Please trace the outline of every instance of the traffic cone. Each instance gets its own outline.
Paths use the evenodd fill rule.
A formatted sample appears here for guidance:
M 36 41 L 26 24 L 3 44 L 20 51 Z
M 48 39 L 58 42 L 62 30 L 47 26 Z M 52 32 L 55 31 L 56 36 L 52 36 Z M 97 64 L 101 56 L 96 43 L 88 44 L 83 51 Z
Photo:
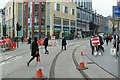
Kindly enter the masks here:
M 36 74 L 35 78 L 43 78 L 42 67 L 41 69 L 40 62 L 40 56 L 39 56 L 37 61 L 37 65 Z
M 80 57 L 81 61 L 80 59 L 80 66 L 79 64 L 80 70 L 82 70 L 89 69 L 85 67 L 84 61 L 84 57 L 82 56 L 84 56 L 83 52 L 80 53 L 81 59 Z

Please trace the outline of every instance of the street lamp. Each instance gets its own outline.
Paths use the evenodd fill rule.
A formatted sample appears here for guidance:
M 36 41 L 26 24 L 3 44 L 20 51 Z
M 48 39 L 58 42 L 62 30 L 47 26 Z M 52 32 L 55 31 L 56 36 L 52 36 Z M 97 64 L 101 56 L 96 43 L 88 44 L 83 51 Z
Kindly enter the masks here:
M 81 4 L 80 9 L 81 7 L 81 12 L 80 17 L 81 15 L 80 19 L 81 17 L 81 35 L 82 33 L 82 8 L 83 6 Z
M 11 37 L 15 38 L 14 29 L 14 0 L 13 1 L 13 31 L 12 29 L 13 33 L 13 36 Z

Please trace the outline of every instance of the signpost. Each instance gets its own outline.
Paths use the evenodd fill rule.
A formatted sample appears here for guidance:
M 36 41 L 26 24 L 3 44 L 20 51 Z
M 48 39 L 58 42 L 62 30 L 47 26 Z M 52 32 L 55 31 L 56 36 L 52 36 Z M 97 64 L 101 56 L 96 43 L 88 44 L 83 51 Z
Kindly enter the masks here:
M 51 36 L 52 45 L 55 45 L 55 36 Z
M 114 22 L 117 21 L 118 21 L 118 24 L 116 30 L 116 34 L 115 32 L 116 36 L 116 51 L 117 49 L 117 45 L 118 47 L 117 41 L 118 43 L 117 35 L 120 35 L 119 31 L 120 33 L 119 28 L 120 15 L 120 6 L 113 6 L 113 12 Z M 117 54 L 117 50 L 116 53 Z M 116 56 L 117 59 L 117 55 Z
M 100 42 L 99 37 L 93 37 L 95 38 L 91 38 L 91 40 L 92 46 L 96 46 L 100 45 Z
M 119 21 L 120 19 L 120 6 L 113 6 L 113 16 L 115 21 Z

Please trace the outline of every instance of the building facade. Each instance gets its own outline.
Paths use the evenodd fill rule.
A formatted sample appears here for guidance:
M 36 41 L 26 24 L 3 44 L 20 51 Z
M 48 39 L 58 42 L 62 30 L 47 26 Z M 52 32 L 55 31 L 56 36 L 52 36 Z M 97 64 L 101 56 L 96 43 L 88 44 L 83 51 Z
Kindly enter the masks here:
M 107 32 L 107 19 L 101 15 L 97 14 L 96 11 L 93 11 L 92 6 L 92 0 L 69 0 L 65 2 L 66 1 L 55 1 L 57 0 L 46 2 L 46 0 L 45 0 L 41 2 L 37 2 L 25 0 L 24 2 L 19 2 L 15 1 L 13 7 L 13 2 L 8 2 L 6 5 L 6 13 L 5 11 L 6 17 L 6 28 L 8 36 L 15 37 L 17 36 L 20 37 L 23 36 L 27 38 L 30 37 L 34 38 L 35 36 L 40 38 L 41 37 L 49 36 L 48 37 L 55 35 L 57 39 L 58 38 L 62 38 L 62 36 L 68 37 L 69 35 L 73 35 L 74 37 L 78 35 L 84 35 L 89 36 L 94 32 Z M 17 35 L 16 26 L 17 22 L 22 27 L 21 31 L 18 32 L 18 35 Z M 93 22 L 95 26 L 94 30 L 90 30 L 90 22 Z M 14 18 L 13 15 L 13 10 L 14 12 Z M 14 11 L 13 9 L 14 6 Z
M 0 10 L 0 37 L 2 37 L 6 36 L 6 31 L 5 18 L 5 8 L 1 9 Z
M 22 30 L 18 32 L 18 36 L 17 34 L 16 25 L 18 22 L 20 26 L 23 26 L 22 15 L 23 10 L 22 5 L 23 7 L 23 2 L 19 2 L 15 0 L 14 1 L 14 2 L 11 0 L 6 4 L 5 18 L 6 28 L 6 32 L 8 33 L 6 33 L 9 37 L 13 38 L 11 37 L 17 37 L 17 36 L 21 37 L 22 35 Z
M 76 9 L 77 7 L 77 18 L 76 23 L 77 21 L 76 25 L 77 23 L 77 34 L 80 35 L 84 35 L 88 36 L 89 35 L 91 31 L 89 29 L 89 22 L 92 21 L 92 15 L 93 17 L 92 13 L 93 15 L 92 10 L 92 0 L 74 0 L 76 5 L 77 5 Z
M 108 20 L 108 34 L 112 34 L 113 30 L 113 22 L 110 20 Z
M 53 35 L 57 37 L 55 38 L 61 38 L 63 34 L 64 36 L 65 34 L 65 36 L 71 32 L 73 33 L 71 34 L 75 34 L 76 26 L 76 5 L 74 3 L 70 2 L 61 2 L 58 1 L 54 2 L 25 2 L 24 5 L 25 5 L 24 8 L 25 13 L 24 16 L 25 23 L 23 24 L 25 24 L 24 29 L 24 36 L 29 37 L 27 36 L 32 36 L 33 39 L 34 36 L 41 37 L 45 37 L 47 35 L 48 37 Z
M 24 13 L 23 18 L 23 23 L 24 21 L 23 26 L 23 36 L 27 38 L 27 37 L 31 36 L 33 39 L 34 36 L 38 37 L 41 36 L 39 37 L 44 36 L 45 36 L 46 30 L 45 24 L 46 26 L 45 22 L 46 24 L 46 2 L 30 2 L 26 1 L 25 3 L 24 1 L 24 6 L 23 9 L 24 9 L 23 13 L 24 11 L 23 15 Z
M 2 9 L 0 9 L 0 37 L 4 36 L 3 35 L 2 32 L 3 34 L 3 29 L 2 22 L 3 24 L 2 19 Z
M 55 38 L 61 38 L 63 36 L 67 37 L 69 34 L 75 35 L 76 33 L 76 28 L 77 30 L 76 23 L 76 5 L 74 3 L 70 2 L 51 2 L 49 3 L 51 4 L 47 3 L 47 8 L 48 6 L 47 11 L 47 26 L 48 30 L 47 28 L 47 33 L 50 34 L 51 37 L 53 35 L 57 37 Z M 50 6 L 50 11 L 49 9 Z M 50 30 L 49 28 L 50 26 Z

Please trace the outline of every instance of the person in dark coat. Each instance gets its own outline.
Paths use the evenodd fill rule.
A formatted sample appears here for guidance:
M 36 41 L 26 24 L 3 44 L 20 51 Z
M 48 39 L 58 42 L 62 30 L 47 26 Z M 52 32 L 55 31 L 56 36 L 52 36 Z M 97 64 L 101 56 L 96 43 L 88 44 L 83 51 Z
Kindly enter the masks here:
M 107 46 L 108 45 L 109 39 L 109 35 L 107 35 L 105 39 L 106 41 Z
M 37 57 L 36 60 L 38 60 L 39 54 L 39 50 L 37 42 L 37 37 L 35 37 L 33 42 L 32 43 L 31 55 L 32 57 L 29 61 L 28 63 L 27 61 L 27 66 L 29 66 L 30 62 L 36 57 Z
M 24 40 L 23 35 L 21 39 L 21 40 L 23 44 L 23 38 Z
M 63 36 L 62 41 L 62 49 L 63 51 L 63 47 L 64 45 L 64 50 L 66 50 L 66 44 L 67 46 L 66 40 Z
M 31 44 L 31 37 L 29 37 L 28 42 L 28 44 Z
M 100 50 L 101 49 L 104 53 L 104 47 L 103 46 L 104 42 L 101 36 L 99 36 L 100 44 L 99 46 L 98 44 L 98 50 Z
M 117 35 L 114 36 L 113 47 L 116 48 L 117 48 L 117 52 L 116 56 L 118 57 L 119 45 L 120 43 L 119 36 Z M 118 42 L 116 42 L 116 41 L 117 41 Z M 117 46 L 116 44 L 117 43 Z
M 94 55 L 94 52 L 95 50 L 98 51 L 98 46 L 94 46 L 92 43 L 91 39 L 99 36 L 96 34 L 92 36 L 91 36 L 90 40 L 90 44 L 92 51 L 92 55 Z
M 94 55 L 94 54 L 95 48 L 97 52 L 97 46 L 93 46 L 92 43 L 91 38 L 97 37 L 93 35 L 94 36 L 91 36 L 90 40 L 90 44 L 92 51 L 92 55 Z
M 47 50 L 48 42 L 48 38 L 46 36 L 45 39 L 43 43 L 43 44 L 45 47 L 45 54 L 49 54 L 49 51 Z

